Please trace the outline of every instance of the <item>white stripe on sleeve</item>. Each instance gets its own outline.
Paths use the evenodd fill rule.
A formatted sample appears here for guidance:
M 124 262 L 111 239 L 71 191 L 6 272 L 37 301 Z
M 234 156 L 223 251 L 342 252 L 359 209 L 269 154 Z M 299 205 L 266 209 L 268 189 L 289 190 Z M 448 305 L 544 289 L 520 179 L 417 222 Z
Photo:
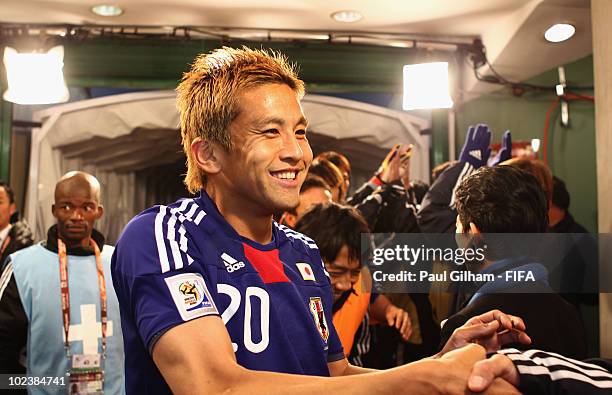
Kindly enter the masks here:
M 167 207 L 162 205 L 159 209 L 159 213 L 156 215 L 155 222 L 155 236 L 158 252 L 161 268 L 162 273 L 167 273 L 170 269 L 167 252 L 164 239 L 163 230 L 163 222 L 166 212 Z
M 4 292 L 11 279 L 13 272 L 12 262 L 9 262 L 6 266 L 0 278 L 0 299 L 1 301 Z

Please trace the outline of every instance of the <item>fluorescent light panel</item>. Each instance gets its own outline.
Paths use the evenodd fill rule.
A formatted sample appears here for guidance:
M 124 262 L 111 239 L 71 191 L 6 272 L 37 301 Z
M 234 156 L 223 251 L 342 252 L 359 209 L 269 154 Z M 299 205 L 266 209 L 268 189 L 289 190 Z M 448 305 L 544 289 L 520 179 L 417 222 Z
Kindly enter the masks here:
M 57 46 L 44 53 L 19 53 L 11 47 L 6 47 L 4 53 L 4 63 L 7 76 L 8 88 L 2 97 L 6 100 L 14 103 L 27 105 L 42 104 L 50 104 L 64 102 L 69 99 L 69 93 L 62 73 L 64 50 L 63 46 Z
M 429 63 L 406 65 L 403 68 L 403 110 L 449 108 L 453 106 L 449 91 L 448 62 L 435 62 Z

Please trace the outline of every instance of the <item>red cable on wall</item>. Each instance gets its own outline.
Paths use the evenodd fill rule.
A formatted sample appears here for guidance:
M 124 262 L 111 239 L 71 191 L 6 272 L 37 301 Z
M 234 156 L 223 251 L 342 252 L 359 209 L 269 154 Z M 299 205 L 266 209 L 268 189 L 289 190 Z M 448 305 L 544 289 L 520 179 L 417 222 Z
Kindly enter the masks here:
M 560 97 L 557 97 L 551 104 L 548 109 L 546 113 L 544 129 L 543 134 L 543 159 L 544 163 L 548 166 L 548 139 L 550 123 L 550 118 L 553 112 L 560 102 Z M 571 92 L 567 92 L 563 97 L 565 99 L 569 101 L 576 101 L 578 100 L 594 102 L 594 97 L 586 95 L 575 94 Z

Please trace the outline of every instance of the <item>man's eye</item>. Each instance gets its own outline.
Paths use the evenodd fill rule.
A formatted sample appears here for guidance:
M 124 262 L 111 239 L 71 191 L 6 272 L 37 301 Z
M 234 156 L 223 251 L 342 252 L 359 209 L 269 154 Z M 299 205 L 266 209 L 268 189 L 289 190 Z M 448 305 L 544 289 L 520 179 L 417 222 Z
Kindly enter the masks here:
M 265 134 L 279 134 L 279 130 L 274 128 L 273 129 L 269 129 L 264 131 Z
M 91 206 L 85 206 L 85 211 L 90 212 L 94 211 L 94 208 Z
M 306 135 L 306 131 L 305 129 L 302 129 L 298 130 L 294 133 L 298 136 L 305 137 Z

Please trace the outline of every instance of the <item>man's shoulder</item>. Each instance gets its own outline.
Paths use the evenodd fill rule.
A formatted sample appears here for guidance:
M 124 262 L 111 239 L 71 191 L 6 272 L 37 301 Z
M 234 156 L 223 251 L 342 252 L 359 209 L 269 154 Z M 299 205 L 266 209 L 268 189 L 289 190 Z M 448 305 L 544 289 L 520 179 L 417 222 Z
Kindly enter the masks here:
M 29 226 L 25 220 L 21 220 L 23 221 L 18 221 L 13 224 L 12 225 L 8 235 L 11 237 L 11 242 L 6 250 L 12 250 L 12 252 L 31 246 L 34 242 L 34 238 L 31 230 Z
M 194 199 L 181 199 L 174 203 L 167 205 L 156 205 L 149 208 L 140 213 L 130 220 L 124 229 L 119 239 L 118 244 L 125 240 L 135 238 L 140 240 L 143 235 L 153 234 L 157 232 L 163 232 L 167 235 L 171 230 L 179 229 L 182 224 L 189 222 L 199 225 L 202 220 L 206 215 L 203 209 L 196 203 Z
M 102 248 L 101 254 L 102 258 L 105 262 L 110 260 L 114 252 L 115 248 L 113 245 L 104 244 L 104 245 Z
M 313 239 L 302 233 L 296 231 L 283 225 L 278 224 L 274 221 L 274 225 L 277 229 L 277 234 L 279 238 L 279 242 L 278 244 L 280 249 L 290 249 L 293 253 L 297 253 L 297 255 L 305 257 L 310 263 L 314 265 L 312 268 L 316 270 L 315 268 L 320 267 L 327 277 L 329 277 L 325 269 L 318 247 Z
M 127 274 L 136 275 L 141 275 L 167 272 L 171 270 L 179 270 L 190 265 L 194 262 L 195 255 L 199 255 L 198 250 L 202 248 L 201 239 L 194 236 L 195 234 L 205 232 L 210 225 L 201 223 L 207 214 L 193 199 L 182 199 L 172 204 L 154 206 L 140 213 L 129 222 L 124 229 L 117 243 L 113 258 L 113 264 L 115 269 Z M 213 232 L 212 228 L 207 230 Z
M 313 239 L 284 225 L 279 224 L 274 221 L 274 225 L 278 230 L 278 234 L 281 239 L 280 241 L 281 243 L 286 242 L 290 243 L 292 247 L 307 253 L 310 251 L 318 251 L 318 247 Z
M 2 272 L 9 270 L 18 282 L 22 282 L 26 279 L 42 279 L 48 282 L 48 276 L 51 270 L 57 270 L 58 255 L 42 246 L 41 242 L 20 250 L 11 254 L 2 264 Z
M 37 243 L 35 244 L 17 251 L 13 253 L 9 256 L 10 261 L 13 265 L 20 264 L 25 264 L 32 261 L 31 259 L 35 257 L 39 259 L 42 254 L 58 255 L 42 246 L 42 243 Z

